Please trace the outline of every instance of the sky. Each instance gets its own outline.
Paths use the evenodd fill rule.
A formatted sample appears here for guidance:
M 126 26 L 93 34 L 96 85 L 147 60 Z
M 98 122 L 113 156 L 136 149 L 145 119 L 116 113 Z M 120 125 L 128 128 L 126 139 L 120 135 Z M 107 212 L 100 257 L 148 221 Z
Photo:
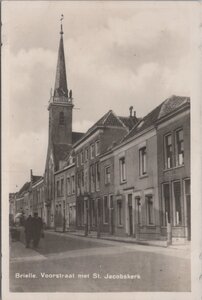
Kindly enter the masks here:
M 64 15 L 63 25 L 65 54 L 68 88 L 72 89 L 74 101 L 73 120 L 73 130 L 84 132 L 105 113 L 111 109 L 118 115 L 128 116 L 131 104 L 136 112 L 137 117 L 142 117 L 167 98 L 173 95 L 190 96 L 190 88 L 192 62 L 191 57 L 193 12 L 190 2 L 176 2 L 94 1 L 61 1 L 32 1 L 3 2 L 2 14 L 3 32 L 3 46 L 7 55 L 6 66 L 9 76 L 6 81 L 9 97 L 8 105 L 9 165 L 7 172 L 9 173 L 9 192 L 17 192 L 26 181 L 30 181 L 30 168 L 34 175 L 43 175 L 47 151 L 48 133 L 48 113 L 47 109 L 51 88 L 54 88 L 60 27 L 60 15 Z

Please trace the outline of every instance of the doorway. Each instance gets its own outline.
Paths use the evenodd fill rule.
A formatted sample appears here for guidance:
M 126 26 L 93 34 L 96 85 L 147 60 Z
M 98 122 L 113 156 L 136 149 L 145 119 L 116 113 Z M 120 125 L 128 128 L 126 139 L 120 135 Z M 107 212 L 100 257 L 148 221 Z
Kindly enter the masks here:
M 129 225 L 128 223 L 129 227 L 129 235 L 132 236 L 133 236 L 133 217 L 132 202 L 132 194 L 128 194 L 128 215 Z
M 187 233 L 187 240 L 191 241 L 191 203 L 190 186 L 190 179 L 187 179 L 184 181 L 185 185 L 185 193 L 186 209 L 186 217 Z

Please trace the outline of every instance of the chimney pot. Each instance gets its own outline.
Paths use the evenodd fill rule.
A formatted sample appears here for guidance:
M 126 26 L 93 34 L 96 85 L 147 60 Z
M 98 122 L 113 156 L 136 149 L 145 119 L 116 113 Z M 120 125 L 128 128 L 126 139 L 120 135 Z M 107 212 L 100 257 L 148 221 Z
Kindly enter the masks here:
M 133 106 L 130 106 L 129 109 L 130 113 L 130 117 L 132 117 Z

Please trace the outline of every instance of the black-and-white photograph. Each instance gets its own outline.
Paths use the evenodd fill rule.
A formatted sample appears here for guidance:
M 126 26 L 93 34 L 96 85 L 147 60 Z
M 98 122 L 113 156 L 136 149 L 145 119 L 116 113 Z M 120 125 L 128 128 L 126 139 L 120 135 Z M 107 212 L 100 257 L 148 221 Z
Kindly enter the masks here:
M 3 60 L 6 64 L 6 102 L 3 98 L 4 117 L 6 121 L 7 161 L 5 175 L 8 193 L 3 199 L 7 206 L 6 214 L 8 238 L 8 291 L 11 296 L 26 293 L 62 293 L 181 292 L 188 293 L 192 292 L 191 265 L 193 206 L 191 187 L 191 109 L 196 105 L 192 97 L 192 76 L 193 25 L 195 5 L 190 2 L 110 1 L 9 1 L 2 4 L 2 34 Z

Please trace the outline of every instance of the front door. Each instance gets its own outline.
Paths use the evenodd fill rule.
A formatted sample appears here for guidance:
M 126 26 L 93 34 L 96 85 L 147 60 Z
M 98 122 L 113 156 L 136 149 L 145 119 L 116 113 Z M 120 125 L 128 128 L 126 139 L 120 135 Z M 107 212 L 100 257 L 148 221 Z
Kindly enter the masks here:
M 133 234 L 133 220 L 132 205 L 132 194 L 128 194 L 128 215 L 129 225 L 128 223 L 129 227 L 129 235 L 132 236 Z
M 186 218 L 187 234 L 187 239 L 190 240 L 191 240 L 191 203 L 190 186 L 190 179 L 187 179 L 184 181 L 185 185 L 185 193 L 186 209 Z

